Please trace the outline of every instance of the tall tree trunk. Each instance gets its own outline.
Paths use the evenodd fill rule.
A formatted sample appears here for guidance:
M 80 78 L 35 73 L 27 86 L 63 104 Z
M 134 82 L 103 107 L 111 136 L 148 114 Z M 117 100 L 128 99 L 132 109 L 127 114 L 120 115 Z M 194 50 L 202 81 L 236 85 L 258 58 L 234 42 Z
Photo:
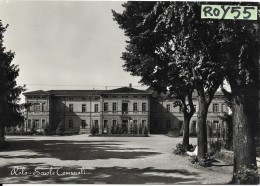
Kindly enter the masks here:
M 2 122 L 0 124 L 0 148 L 2 148 L 3 147 L 5 142 L 5 138 L 4 134 L 5 134 L 4 128 L 5 128 Z
M 208 108 L 209 104 L 206 101 L 204 96 L 200 96 L 199 94 L 199 102 L 198 100 L 199 105 L 199 109 L 197 117 L 198 117 L 198 134 L 197 132 L 198 140 L 197 144 L 198 146 L 198 157 L 199 161 L 202 161 L 206 159 L 207 149 L 207 127 L 206 123 L 207 117 Z
M 233 124 L 233 140 L 234 160 L 233 183 L 241 184 L 241 180 L 239 178 L 244 169 L 256 170 L 256 153 L 253 127 L 255 122 L 257 121 L 257 115 L 258 111 L 256 109 L 255 104 L 258 104 L 258 99 L 254 99 L 252 95 L 254 91 L 248 87 L 244 86 L 244 87 L 240 86 L 239 88 L 235 87 L 231 87 L 233 95 L 232 100 Z
M 183 146 L 186 151 L 190 150 L 189 149 L 189 126 L 191 117 L 189 115 L 185 115 L 184 113 L 184 125 L 183 140 Z

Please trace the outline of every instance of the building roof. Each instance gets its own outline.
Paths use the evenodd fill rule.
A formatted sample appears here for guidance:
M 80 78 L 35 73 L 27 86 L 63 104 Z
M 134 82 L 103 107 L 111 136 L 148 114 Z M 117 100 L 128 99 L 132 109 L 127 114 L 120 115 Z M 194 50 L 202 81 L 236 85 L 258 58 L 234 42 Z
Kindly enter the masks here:
M 25 95 L 47 95 L 51 94 L 47 91 L 39 90 L 35 91 L 33 91 L 22 93 Z
M 131 87 L 122 87 L 120 88 L 109 90 L 104 91 L 103 94 L 152 94 L 148 91 L 144 90 L 135 89 Z
M 98 95 L 102 92 L 104 91 L 102 90 L 51 90 L 47 91 L 51 93 L 49 94 L 60 96 L 75 96 L 90 95 Z
M 152 94 L 149 92 L 144 90 L 140 90 L 129 87 L 123 87 L 119 88 L 110 90 L 53 90 L 45 91 L 41 90 L 28 92 L 24 93 L 24 95 L 47 95 L 64 96 L 76 96 L 91 95 L 110 94 Z

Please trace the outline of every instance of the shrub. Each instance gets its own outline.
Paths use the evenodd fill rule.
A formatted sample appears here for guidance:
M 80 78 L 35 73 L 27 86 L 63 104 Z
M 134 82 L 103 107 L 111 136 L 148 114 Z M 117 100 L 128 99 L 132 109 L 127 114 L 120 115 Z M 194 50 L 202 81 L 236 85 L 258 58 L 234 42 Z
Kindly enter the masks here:
M 57 127 L 56 130 L 56 134 L 59 135 L 63 135 L 65 130 L 65 128 L 64 124 L 63 124 L 60 122 Z
M 33 134 L 35 134 L 37 130 L 36 126 L 37 125 L 33 124 L 31 130 L 29 131 Z
M 216 154 L 216 153 L 221 151 L 222 143 L 222 142 L 218 140 L 218 141 L 213 142 L 209 143 L 210 148 L 209 149 L 209 155 L 212 156 Z
M 206 159 L 203 159 L 199 160 L 197 156 L 195 156 L 191 157 L 191 160 L 190 160 L 192 164 L 196 164 L 203 167 L 207 167 L 212 166 L 212 160 L 208 157 L 210 156 L 206 156 Z
M 183 144 L 182 143 L 178 143 L 176 146 L 176 150 L 175 148 L 173 152 L 175 153 L 173 154 L 179 155 L 183 155 L 181 156 L 185 155 L 186 151 L 183 147 Z
M 238 176 L 237 179 L 239 184 L 259 184 L 259 177 L 258 172 L 257 170 L 247 169 L 244 168 L 238 172 Z
M 51 126 L 48 124 L 46 124 L 43 128 L 43 135 L 49 135 L 52 130 Z
M 93 126 L 91 127 L 91 131 L 90 131 L 92 135 L 100 134 L 99 133 L 99 126 L 97 125 L 98 126 Z

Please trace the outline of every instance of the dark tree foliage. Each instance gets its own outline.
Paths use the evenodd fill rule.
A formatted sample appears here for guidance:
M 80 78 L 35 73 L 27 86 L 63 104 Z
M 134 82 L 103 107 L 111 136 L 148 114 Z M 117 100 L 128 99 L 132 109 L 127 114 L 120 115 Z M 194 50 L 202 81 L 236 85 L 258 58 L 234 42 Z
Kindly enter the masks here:
M 199 152 L 198 150 L 199 159 L 205 159 L 207 152 L 206 120 L 208 108 L 217 89 L 223 81 L 223 67 L 218 62 L 218 56 L 215 50 L 220 43 L 214 42 L 219 31 L 214 29 L 215 21 L 201 20 L 200 15 L 200 3 L 174 2 L 128 2 L 122 5 L 125 7 L 124 13 L 120 14 L 113 11 L 114 18 L 125 32 L 125 35 L 129 37 L 130 41 L 127 41 L 126 52 L 123 53 L 122 58 L 126 63 L 122 66 L 133 75 L 141 76 L 141 82 L 152 87 L 160 92 L 164 92 L 169 91 L 170 95 L 181 100 L 184 106 L 183 110 L 187 125 L 195 110 L 191 99 L 193 90 L 197 90 L 199 98 L 198 127 L 198 140 Z
M 3 45 L 4 33 L 6 30 L 8 26 L 3 26 L 2 22 L 0 20 L 0 137 L 4 137 L 4 128 L 6 127 L 15 126 L 19 124 L 21 122 L 23 122 L 23 118 L 22 113 L 23 106 L 18 103 L 20 100 L 19 96 L 25 89 L 25 87 L 18 86 L 16 82 L 16 78 L 17 78 L 19 74 L 19 70 L 18 66 L 11 63 L 13 59 L 15 54 L 11 51 L 6 51 L 6 49 Z
M 170 91 L 170 94 L 180 96 L 179 92 L 185 95 L 192 89 L 197 90 L 199 99 L 198 124 L 198 160 L 206 159 L 207 147 L 206 121 L 208 108 L 217 89 L 222 83 L 225 78 L 231 87 L 230 103 L 232 110 L 234 149 L 234 171 L 233 182 L 238 183 L 244 168 L 252 170 L 256 170 L 256 165 L 254 139 L 253 127 L 257 120 L 257 115 L 259 111 L 258 105 L 259 69 L 259 21 L 223 20 L 200 19 L 200 3 L 196 2 L 128 2 L 123 4 L 124 10 L 121 14 L 113 11 L 114 18 L 129 39 L 127 42 L 126 50 L 121 57 L 126 63 L 122 66 L 133 75 L 142 77 L 141 82 L 162 92 Z M 257 3 L 230 3 L 230 5 L 254 5 L 260 7 Z M 220 2 L 216 4 L 224 4 Z

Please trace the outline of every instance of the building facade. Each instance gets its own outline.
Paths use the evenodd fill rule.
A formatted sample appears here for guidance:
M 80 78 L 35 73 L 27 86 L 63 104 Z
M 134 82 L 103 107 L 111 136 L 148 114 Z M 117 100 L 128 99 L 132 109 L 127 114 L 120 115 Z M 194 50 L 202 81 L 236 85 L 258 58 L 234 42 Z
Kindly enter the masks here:
M 164 134 L 173 131 L 176 136 L 181 135 L 183 126 L 183 115 L 179 106 L 174 107 L 175 100 L 168 100 L 166 95 L 153 92 L 135 89 L 130 86 L 111 90 L 65 90 L 35 91 L 24 93 L 27 102 L 30 106 L 26 111 L 25 130 L 30 130 L 34 124 L 39 132 L 47 125 L 51 125 L 54 129 L 60 124 L 65 125 L 65 133 L 70 133 L 89 134 L 92 126 L 98 126 L 100 134 L 110 133 L 112 128 L 119 125 L 129 131 L 134 125 L 142 128 L 147 127 L 148 131 L 153 134 Z M 208 124 L 212 126 L 213 130 L 218 128 L 222 122 L 219 116 L 228 111 L 224 101 L 223 93 L 217 92 L 209 108 L 208 117 Z M 197 127 L 197 115 L 195 113 L 191 120 L 190 129 L 190 133 L 196 133 Z M 197 96 L 195 93 L 192 99 L 197 111 L 198 103 Z

